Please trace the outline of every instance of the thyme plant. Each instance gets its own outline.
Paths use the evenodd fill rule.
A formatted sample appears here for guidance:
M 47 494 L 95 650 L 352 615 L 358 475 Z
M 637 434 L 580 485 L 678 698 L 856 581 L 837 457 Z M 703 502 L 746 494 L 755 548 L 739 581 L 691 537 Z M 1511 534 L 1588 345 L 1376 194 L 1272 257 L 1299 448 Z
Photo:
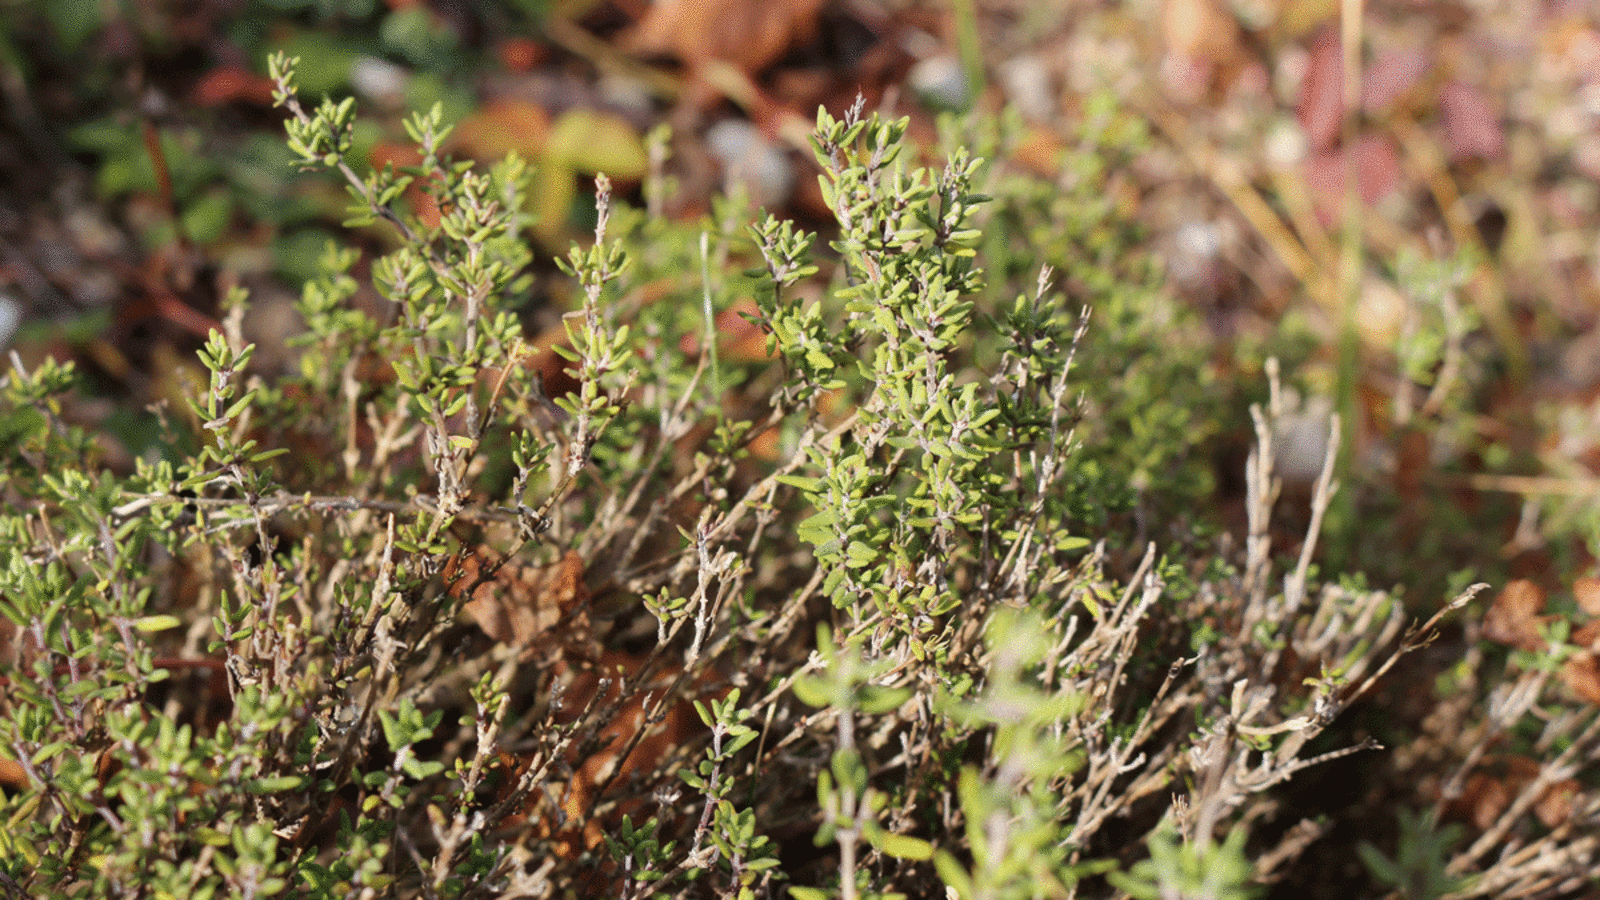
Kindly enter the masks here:
M 449 128 L 437 110 L 406 120 L 418 164 L 369 170 L 353 153 L 351 101 L 301 104 L 290 59 L 270 65 L 298 164 L 350 188 L 349 227 L 383 235 L 373 258 L 335 245 L 300 296 L 305 332 L 288 371 L 257 367 L 237 291 L 198 357 L 205 374 L 185 409 L 168 410 L 168 445 L 119 476 L 99 462 L 93 436 L 69 424 L 72 367 L 13 359 L 3 384 L 0 610 L 8 671 L 0 707 L 0 892 L 32 896 L 493 897 L 553 895 L 878 897 L 1203 896 L 1241 899 L 1292 865 L 1323 824 L 1287 821 L 1272 844 L 1249 843 L 1254 825 L 1283 813 L 1273 793 L 1309 764 L 1375 747 L 1363 740 L 1313 756 L 1306 749 L 1401 656 L 1426 644 L 1438 619 L 1410 629 L 1390 594 L 1314 581 L 1310 563 L 1335 480 L 1329 450 L 1299 557 L 1281 570 L 1271 551 L 1275 431 L 1284 415 L 1275 367 L 1255 420 L 1245 553 L 1174 559 L 1110 526 L 1105 490 L 1123 472 L 1128 494 L 1193 495 L 1160 479 L 1186 448 L 1145 447 L 1122 469 L 1103 423 L 1160 420 L 1140 441 L 1204 426 L 1152 384 L 1170 360 L 1110 386 L 1101 382 L 1138 312 L 1130 297 L 1107 297 L 1106 341 L 1040 265 L 1031 285 L 986 284 L 977 249 L 1005 211 L 1036 203 L 961 149 L 935 169 L 919 164 L 902 120 L 820 111 L 812 143 L 837 229 L 827 241 L 766 214 L 748 227 L 728 204 L 694 228 L 642 214 L 598 178 L 595 236 L 560 261 L 567 280 L 545 298 L 567 310 L 557 335 L 531 335 L 528 168 L 513 156 L 482 171 L 445 153 Z M 740 331 L 765 338 L 761 352 L 734 352 Z

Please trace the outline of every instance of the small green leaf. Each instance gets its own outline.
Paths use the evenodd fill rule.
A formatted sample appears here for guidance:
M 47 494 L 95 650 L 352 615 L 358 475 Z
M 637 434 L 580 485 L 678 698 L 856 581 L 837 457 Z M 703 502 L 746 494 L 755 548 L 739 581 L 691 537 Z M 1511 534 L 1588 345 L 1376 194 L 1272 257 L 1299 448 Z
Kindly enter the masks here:
M 134 621 L 133 625 L 136 630 L 145 633 L 152 633 L 169 630 L 181 626 L 183 622 L 175 616 L 167 615 L 154 615 L 140 618 Z
M 821 679 L 807 676 L 803 676 L 796 679 L 792 687 L 796 697 L 809 706 L 821 708 L 831 705 L 832 696 L 827 687 L 827 683 Z
M 932 844 L 920 839 L 898 834 L 888 833 L 882 836 L 878 848 L 885 854 L 896 858 L 920 861 L 929 859 L 933 852 Z

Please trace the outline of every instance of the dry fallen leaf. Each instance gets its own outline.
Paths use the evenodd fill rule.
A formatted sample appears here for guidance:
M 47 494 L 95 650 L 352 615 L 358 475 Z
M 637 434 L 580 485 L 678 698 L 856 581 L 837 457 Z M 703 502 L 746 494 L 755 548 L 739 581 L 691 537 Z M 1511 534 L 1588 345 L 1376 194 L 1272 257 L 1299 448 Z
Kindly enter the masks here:
M 720 677 L 708 671 L 680 686 L 681 669 L 671 665 L 657 668 L 636 684 L 650 658 L 644 655 L 606 650 L 589 664 L 558 657 L 552 667 L 561 686 L 555 721 L 572 726 L 600 710 L 603 723 L 593 740 L 569 747 L 565 756 L 571 776 L 562 787 L 558 782 L 529 793 L 502 825 L 513 825 L 532 819 L 536 836 L 549 839 L 552 854 L 568 861 L 599 846 L 623 815 L 636 815 L 646 806 L 648 794 L 629 782 L 632 777 L 657 771 L 669 754 L 707 731 L 691 700 L 720 698 L 728 691 Z M 518 755 L 502 753 L 499 760 L 508 775 L 502 783 L 502 799 L 541 758 L 537 751 Z M 604 813 L 596 814 L 603 790 L 611 788 Z M 669 697 L 675 686 L 686 691 Z M 626 684 L 630 694 L 622 696 Z
M 1581 786 L 1577 779 L 1566 779 L 1551 784 L 1536 802 L 1534 809 L 1535 815 L 1546 828 L 1555 828 L 1567 821 L 1577 803 Z
M 373 170 L 381 170 L 387 165 L 393 165 L 396 170 L 419 165 L 422 160 L 420 152 L 413 146 L 379 141 L 372 146 L 369 157 Z M 422 223 L 429 228 L 436 228 L 440 220 L 440 211 L 435 198 L 428 193 L 420 182 L 414 182 L 407 188 L 404 196 L 411 209 Z
M 25 788 L 28 782 L 26 773 L 22 766 L 14 761 L 0 758 L 0 786 L 13 791 L 19 791 Z
M 618 816 L 638 813 L 645 799 L 626 790 L 627 778 L 654 771 L 659 763 L 682 744 L 706 730 L 688 696 L 667 697 L 682 671 L 674 666 L 656 670 L 644 689 L 623 701 L 598 736 L 601 748 L 581 760 L 571 760 L 577 765 L 560 805 L 567 827 L 557 851 L 591 850 L 600 845 L 604 834 L 613 827 Z M 644 656 L 619 652 L 605 652 L 595 667 L 574 673 L 563 695 L 569 707 L 575 710 L 587 705 L 598 691 L 604 690 L 603 704 L 617 704 L 623 682 L 639 674 L 646 661 Z M 693 681 L 690 696 L 705 700 L 722 697 L 726 689 L 712 690 L 713 676 L 708 671 Z M 613 795 L 623 801 L 603 818 L 592 814 L 602 788 L 609 784 L 616 786 Z
M 1544 591 L 1535 583 L 1524 578 L 1509 582 L 1493 602 L 1484 619 L 1484 635 L 1493 641 L 1527 650 L 1537 650 L 1543 647 L 1543 640 L 1538 633 L 1545 601 Z
M 790 48 L 808 40 L 814 35 L 822 0 L 764 0 L 758 3 L 747 0 L 664 0 L 654 3 L 626 42 L 637 52 L 672 54 L 694 69 L 713 59 L 729 63 L 748 76 L 758 72 L 779 59 Z
M 1573 586 L 1573 594 L 1578 607 L 1586 614 L 1592 616 L 1600 616 L 1600 578 L 1590 577 L 1582 577 L 1575 580 Z
M 1521 755 L 1487 758 L 1482 769 L 1468 778 L 1461 796 L 1449 804 L 1447 812 L 1450 816 L 1467 820 L 1480 832 L 1492 827 L 1521 792 L 1540 775 L 1541 765 L 1537 760 Z M 1567 779 L 1549 784 L 1534 803 L 1534 815 L 1547 827 L 1555 827 L 1568 819 L 1581 787 L 1575 780 Z
M 544 44 L 526 37 L 508 36 L 498 41 L 494 48 L 495 55 L 503 67 L 512 72 L 524 73 L 533 71 L 550 57 L 549 48 Z
M 774 357 L 768 353 L 768 332 L 751 318 L 760 319 L 760 310 L 753 300 L 742 298 L 715 316 L 714 326 L 718 335 L 718 351 L 721 359 L 742 362 L 766 362 Z M 692 356 L 700 352 L 701 342 L 699 335 L 687 334 L 679 340 L 680 351 Z
M 1576 653 L 1563 664 L 1560 674 L 1563 683 L 1582 699 L 1592 704 L 1600 705 L 1600 658 L 1594 649 L 1600 641 L 1600 621 L 1592 621 L 1574 631 L 1570 639 L 1570 643 L 1583 649 Z
M 275 85 L 270 79 L 240 67 L 225 65 L 209 70 L 190 91 L 190 100 L 201 106 L 218 106 L 229 103 L 241 102 L 263 108 L 271 107 Z
M 1564 662 L 1560 671 L 1560 677 L 1563 683 L 1581 699 L 1591 704 L 1600 705 L 1600 661 L 1594 653 L 1582 652 L 1572 656 Z
M 461 121 L 452 133 L 451 147 L 478 159 L 487 160 L 500 158 L 515 150 L 525 159 L 537 159 L 544 151 L 551 126 L 551 117 L 542 106 L 522 100 L 509 99 L 489 102 Z
M 583 582 L 583 565 L 577 553 L 570 550 L 562 560 L 549 566 L 535 567 L 510 560 L 497 571 L 491 571 L 493 556 L 480 548 L 457 559 L 447 569 L 445 575 L 451 594 L 458 596 L 471 592 L 463 608 L 492 640 L 518 648 L 532 649 L 536 640 L 569 617 L 581 614 L 580 608 L 589 597 Z
M 1511 790 L 1502 780 L 1480 772 L 1469 777 L 1465 785 L 1461 798 L 1450 805 L 1450 812 L 1467 820 L 1480 832 L 1490 827 L 1509 805 L 1512 799 Z
M 1166 0 L 1162 15 L 1162 33 L 1169 53 L 1218 65 L 1234 64 L 1240 54 L 1240 32 L 1236 21 L 1223 4 L 1213 0 Z

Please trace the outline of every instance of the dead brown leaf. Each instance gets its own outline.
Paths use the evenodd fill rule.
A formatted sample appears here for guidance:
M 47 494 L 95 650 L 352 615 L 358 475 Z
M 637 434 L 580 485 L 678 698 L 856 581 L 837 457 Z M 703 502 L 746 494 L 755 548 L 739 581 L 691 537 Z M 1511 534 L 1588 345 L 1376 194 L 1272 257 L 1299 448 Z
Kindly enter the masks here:
M 1571 637 L 1571 644 L 1593 651 L 1600 650 L 1600 646 L 1596 645 L 1600 638 L 1600 621 L 1592 621 L 1575 630 Z
M 241 102 L 262 108 L 268 108 L 272 105 L 274 84 L 270 79 L 237 66 L 224 65 L 208 71 L 190 91 L 190 100 L 202 106 L 220 106 L 228 103 Z
M 1495 824 L 1519 794 L 1540 775 L 1541 763 L 1522 754 L 1486 759 L 1483 769 L 1469 776 L 1461 796 L 1449 804 L 1448 812 L 1452 817 L 1464 819 L 1482 832 Z M 1542 792 L 1535 805 L 1535 815 L 1548 827 L 1555 827 L 1569 814 L 1579 787 L 1573 780 L 1552 783 Z
M 1169 53 L 1221 65 L 1234 63 L 1240 53 L 1240 31 L 1234 18 L 1217 0 L 1166 0 L 1162 17 L 1163 35 Z
M 492 569 L 494 556 L 481 548 L 459 558 L 445 571 L 450 592 L 457 596 L 471 592 L 463 608 L 492 640 L 514 647 L 532 650 L 538 639 L 570 617 L 581 616 L 581 608 L 589 597 L 583 581 L 584 569 L 578 553 L 570 551 L 557 563 L 542 567 L 531 566 L 512 560 L 496 570 Z
M 0 757 L 0 786 L 12 791 L 19 791 L 26 787 L 28 780 L 25 769 L 18 762 Z
M 1495 642 L 1530 650 L 1538 650 L 1545 644 L 1539 633 L 1542 612 L 1545 604 L 1545 592 L 1534 582 L 1524 579 L 1509 582 L 1491 605 L 1484 618 L 1484 635 Z
M 1590 577 L 1582 577 L 1575 580 L 1573 586 L 1573 592 L 1578 608 L 1586 614 L 1592 616 L 1600 616 L 1600 578 Z
M 387 165 L 392 165 L 397 169 L 419 165 L 422 160 L 419 150 L 412 146 L 380 141 L 374 144 L 369 155 L 374 170 L 381 170 Z M 436 228 L 441 218 L 441 212 L 435 198 L 424 189 L 422 183 L 414 182 L 406 189 L 405 197 L 412 210 L 427 228 Z
M 1581 652 L 1567 659 L 1560 670 L 1560 677 L 1563 683 L 1581 699 L 1591 704 L 1600 705 L 1600 661 L 1593 652 Z
M 653 4 L 626 41 L 635 52 L 672 54 L 694 69 L 713 59 L 723 61 L 751 76 L 779 59 L 789 48 L 809 40 L 815 33 L 822 0 L 662 0 Z
M 509 36 L 499 41 L 495 46 L 495 55 L 508 71 L 521 73 L 530 72 L 547 60 L 550 54 L 546 45 L 525 37 Z
M 536 159 L 543 153 L 551 125 L 551 116 L 542 106 L 525 101 L 512 99 L 492 101 L 461 121 L 452 134 L 452 146 L 477 159 L 498 159 L 515 150 L 525 159 Z
M 1342 207 L 1347 177 L 1354 179 L 1357 192 L 1363 203 L 1371 207 L 1400 188 L 1401 172 L 1399 148 L 1389 136 L 1377 134 L 1365 134 L 1357 137 L 1352 146 L 1336 146 L 1326 151 L 1312 154 L 1304 163 L 1305 179 L 1320 217 L 1326 222 L 1337 221 Z
M 743 362 L 766 362 L 773 358 L 768 352 L 768 332 L 753 319 L 760 319 L 760 310 L 753 300 L 744 297 L 716 315 L 714 323 L 718 338 L 717 345 L 722 359 Z M 679 347 L 685 354 L 694 355 L 700 352 L 701 342 L 698 335 L 686 335 L 680 339 Z
M 1500 779 L 1478 772 L 1468 778 L 1461 797 L 1450 805 L 1449 813 L 1469 821 L 1476 830 L 1482 831 L 1491 826 L 1510 803 L 1512 798 L 1509 788 Z
M 551 839 L 551 852 L 561 859 L 572 859 L 599 846 L 623 815 L 636 815 L 646 804 L 646 795 L 631 791 L 630 778 L 655 771 L 666 757 L 706 731 L 691 700 L 721 698 L 728 691 L 720 676 L 710 670 L 682 685 L 682 670 L 670 665 L 645 673 L 648 656 L 606 650 L 590 663 L 558 657 L 551 666 L 562 686 L 555 721 L 572 726 L 601 708 L 605 722 L 582 755 L 574 745 L 566 755 L 571 774 L 564 787 L 532 792 L 507 821 L 507 825 L 533 819 L 535 835 Z M 499 762 L 506 769 L 505 789 L 519 781 L 539 754 L 501 754 Z M 602 815 L 595 812 L 607 785 L 617 788 Z M 686 687 L 686 693 L 670 696 L 673 689 Z
M 1568 820 L 1577 801 L 1580 791 L 1580 783 L 1574 779 L 1566 779 L 1550 785 L 1535 804 L 1534 811 L 1535 815 L 1546 828 L 1556 828 Z

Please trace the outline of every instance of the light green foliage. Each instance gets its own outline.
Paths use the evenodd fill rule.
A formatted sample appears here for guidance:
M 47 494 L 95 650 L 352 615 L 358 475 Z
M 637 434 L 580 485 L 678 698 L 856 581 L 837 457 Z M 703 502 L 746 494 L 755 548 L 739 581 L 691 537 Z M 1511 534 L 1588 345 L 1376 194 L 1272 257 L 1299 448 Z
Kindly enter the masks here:
M 446 131 L 436 110 L 407 123 L 425 158 L 415 171 L 356 174 L 349 162 L 354 107 L 326 101 L 313 115 L 300 110 L 289 85 L 293 66 L 275 59 L 280 101 L 292 107 L 289 145 L 306 167 L 338 169 L 351 183 L 353 225 L 383 219 L 399 229 L 403 243 L 373 265 L 375 287 L 400 313 L 385 325 L 351 307 L 353 252 L 329 249 L 324 276 L 306 286 L 300 307 L 311 330 L 302 344 L 299 378 L 268 385 L 249 373 L 253 348 L 239 340 L 236 320 L 212 335 L 198 356 L 210 381 L 188 404 L 195 453 L 175 461 L 146 462 L 122 485 L 95 464 L 86 438 L 60 422 L 60 398 L 72 373 L 49 362 L 30 373 L 16 368 L 6 382 L 8 409 L 26 410 L 7 472 L 8 490 L 33 499 L 3 523 L 23 548 L 9 563 L 4 613 L 23 634 L 27 665 L 11 678 L 20 712 L 0 726 L 5 752 L 22 756 L 37 791 L 11 821 L 30 840 L 42 896 L 72 895 L 80 884 L 110 894 L 274 896 L 297 884 L 315 896 L 345 896 L 354 886 L 387 886 L 395 814 L 418 804 L 417 782 L 437 785 L 447 763 L 417 754 L 437 733 L 443 711 L 418 708 L 399 678 L 436 638 L 446 596 L 425 587 L 455 549 L 448 530 L 474 491 L 470 469 L 504 396 L 483 374 L 507 372 L 524 351 L 517 321 L 501 307 L 528 262 L 518 190 L 525 171 L 514 158 L 481 175 L 436 156 Z M 232 575 L 209 593 L 210 646 L 225 671 L 231 712 L 212 732 L 140 711 L 150 687 L 184 670 L 182 661 L 156 666 L 149 641 L 186 619 L 163 611 L 168 602 L 197 603 L 151 569 L 159 549 L 195 568 Z M 422 796 L 444 856 L 427 874 L 435 888 L 455 894 L 489 874 L 500 855 L 484 849 L 481 815 Z M 401 522 L 285 541 L 284 510 L 350 509 L 363 521 L 391 495 L 426 480 L 430 499 Z M 482 745 L 452 767 L 456 797 L 469 797 L 486 776 L 496 727 L 490 712 L 477 723 Z M 334 837 L 338 858 L 319 858 L 316 845 L 280 841 L 322 826 L 329 798 L 353 785 L 357 793 Z M 445 213 L 433 229 L 395 210 L 392 202 L 421 176 Z M 515 447 L 521 487 L 534 482 L 551 447 L 524 432 Z M 394 378 L 384 387 L 359 383 L 357 369 L 385 359 Z M 377 768 L 352 771 L 381 730 L 384 750 Z M 503 688 L 484 681 L 475 696 L 483 706 L 503 704 Z M 507 513 L 537 531 L 538 515 L 518 498 Z M 358 447 L 355 431 L 374 426 L 380 436 Z
M 723 698 L 694 704 L 701 721 L 711 730 L 711 743 L 694 771 L 684 770 L 677 773 L 685 785 L 703 797 L 704 805 L 690 851 L 690 857 L 707 856 L 704 865 L 719 864 L 726 867 L 730 889 L 736 897 L 753 897 L 753 889 L 779 861 L 770 840 L 756 830 L 754 809 L 737 807 L 733 799 L 735 784 L 726 771 L 740 751 L 757 738 L 757 732 L 746 723 L 752 711 L 739 708 L 740 693 L 736 688 Z M 670 851 L 672 847 L 661 848 L 652 841 L 643 841 L 630 848 L 630 853 L 648 861 L 660 850 Z M 625 846 L 612 841 L 614 855 Z
M 1170 829 L 1152 833 L 1149 839 L 1150 858 L 1137 864 L 1127 873 L 1112 873 L 1108 880 L 1137 900 L 1246 900 L 1259 895 L 1260 889 L 1253 884 L 1253 866 L 1244 851 L 1245 831 L 1235 829 L 1220 845 L 1207 839 L 1194 844 L 1181 844 Z
M 1051 179 L 1014 171 L 998 174 L 986 188 L 997 199 L 983 223 L 979 251 L 989 270 L 991 286 L 981 300 L 997 316 L 1016 317 L 1004 307 L 1017 292 L 1031 287 L 1041 266 L 1049 268 L 1060 298 L 1055 305 L 1088 317 L 1090 331 L 1073 360 L 1077 408 L 1073 434 L 1079 445 L 1069 482 L 1077 489 L 1059 492 L 1060 511 L 1098 531 L 1129 510 L 1165 518 L 1213 495 L 1210 442 L 1228 427 L 1239 424 L 1246 401 L 1239 388 L 1216 379 L 1204 321 L 1165 286 L 1159 255 L 1146 250 L 1152 239 L 1136 216 L 1129 215 L 1131 185 L 1124 170 L 1152 144 L 1146 123 L 1106 92 L 1086 96 L 1082 122 L 1058 157 L 1059 172 Z M 987 152 L 1007 156 L 1022 127 L 1002 116 L 998 120 L 946 121 L 944 141 L 984 147 Z M 987 339 L 978 335 L 975 350 L 979 361 L 1014 349 L 1003 327 Z M 1241 340 L 1232 350 L 1241 370 L 1258 364 L 1262 351 Z
M 1064 728 L 1084 705 L 1084 698 L 1065 691 L 1046 692 L 1036 683 L 1038 668 L 1048 655 L 1051 632 L 1035 613 L 1001 609 L 985 629 L 992 662 L 982 694 L 968 700 L 945 695 L 942 710 L 951 721 L 972 729 L 993 728 L 989 767 L 964 766 L 956 789 L 966 823 L 966 838 L 973 862 L 969 871 L 947 850 L 937 856 L 938 873 L 962 900 L 1068 895 L 1080 878 L 1113 868 L 1111 861 L 1072 862 L 1074 848 L 1062 833 L 1061 797 L 1051 783 L 1070 776 L 1086 762 L 1082 746 L 1065 736 Z
M 855 716 L 882 716 L 910 699 L 910 690 L 885 686 L 881 682 L 889 667 L 887 659 L 872 663 L 864 662 L 857 647 L 836 646 L 829 630 L 819 626 L 817 643 L 822 664 L 821 676 L 803 676 L 795 681 L 795 693 L 803 702 L 832 711 L 836 719 L 836 746 L 828 767 L 817 775 L 817 796 L 823 819 L 814 839 L 818 846 L 836 841 L 840 849 L 839 880 L 842 898 L 890 896 L 870 888 L 865 870 L 857 870 L 858 843 L 891 859 L 926 860 L 933 852 L 927 841 L 889 831 L 878 821 L 888 798 L 870 786 L 869 773 L 857 742 Z M 793 888 L 790 892 L 799 900 L 818 900 L 827 894 L 816 889 Z
M 807 471 L 783 479 L 804 492 L 816 512 L 797 527 L 827 574 L 822 588 L 851 616 L 852 630 L 862 634 L 871 620 L 871 649 L 942 660 L 948 646 L 937 620 L 957 607 L 964 570 L 1006 558 L 1006 549 L 1039 539 L 1043 545 L 1070 546 L 1059 519 L 1037 517 L 1064 471 L 1061 464 L 1070 448 L 1065 384 L 1074 345 L 1070 330 L 1043 295 L 1017 299 L 1011 321 L 1011 349 L 988 381 L 962 377 L 966 337 L 972 322 L 971 294 L 983 284 L 974 262 L 974 212 L 986 199 L 972 187 L 981 164 L 958 151 L 938 174 L 902 162 L 904 123 L 861 117 L 859 105 L 841 121 L 820 113 L 814 148 L 824 171 L 822 189 L 842 228 L 833 248 L 841 255 L 841 285 L 828 302 L 786 303 L 782 290 L 807 267 L 809 237 L 767 220 L 755 229 L 773 286 L 759 302 L 775 344 L 803 386 L 794 400 L 813 403 L 825 392 L 844 390 L 860 399 L 849 421 L 811 446 Z M 1001 545 L 986 544 L 985 534 L 999 535 Z

